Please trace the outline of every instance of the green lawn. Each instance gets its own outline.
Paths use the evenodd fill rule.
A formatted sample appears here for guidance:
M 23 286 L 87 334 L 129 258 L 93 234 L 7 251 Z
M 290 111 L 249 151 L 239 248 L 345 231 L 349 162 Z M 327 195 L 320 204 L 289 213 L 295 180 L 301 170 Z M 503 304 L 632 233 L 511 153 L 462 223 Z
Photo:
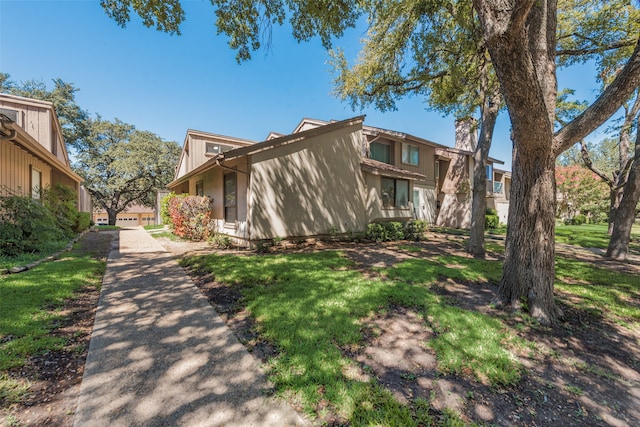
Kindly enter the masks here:
M 563 243 L 590 248 L 596 248 L 607 249 L 610 239 L 607 232 L 608 228 L 608 224 L 585 224 L 583 225 L 557 225 L 555 230 L 556 236 L 556 243 Z M 630 248 L 630 252 L 640 254 L 640 226 L 634 225 L 632 229 Z
M 0 400 L 16 401 L 28 389 L 28 385 L 11 380 L 7 375 L 7 369 L 20 367 L 32 356 L 63 347 L 66 343 L 60 338 L 48 335 L 60 318 L 57 309 L 67 299 L 73 297 L 74 291 L 84 286 L 99 286 L 106 264 L 85 256 L 81 257 L 70 253 L 59 260 L 45 263 L 29 271 L 13 275 L 0 276 Z

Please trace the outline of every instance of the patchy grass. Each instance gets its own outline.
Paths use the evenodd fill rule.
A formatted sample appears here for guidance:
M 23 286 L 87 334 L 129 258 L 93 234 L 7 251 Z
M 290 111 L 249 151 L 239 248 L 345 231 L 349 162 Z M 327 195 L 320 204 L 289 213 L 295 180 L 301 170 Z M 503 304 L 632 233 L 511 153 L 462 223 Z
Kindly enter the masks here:
M 231 284 L 240 284 L 244 303 L 256 319 L 262 337 L 274 344 L 280 353 L 268 363 L 270 377 L 281 394 L 302 402 L 306 412 L 312 414 L 322 401 L 328 401 L 334 413 L 356 425 L 415 425 L 420 417 L 412 408 L 400 404 L 383 388 L 375 382 L 362 382 L 347 378 L 343 372 L 354 362 L 342 354 L 341 348 L 360 344 L 362 340 L 361 321 L 374 313 L 386 310 L 398 305 L 416 309 L 436 332 L 437 337 L 430 344 L 436 352 L 442 371 L 469 375 L 492 384 L 512 384 L 519 379 L 520 367 L 502 345 L 508 339 L 499 320 L 451 306 L 441 300 L 430 288 L 441 272 L 473 280 L 493 280 L 495 267 L 468 258 L 464 262 L 477 263 L 475 272 L 454 267 L 464 261 L 455 257 L 441 257 L 438 261 L 410 260 L 384 271 L 387 280 L 365 278 L 360 272 L 351 269 L 351 262 L 337 252 L 246 257 L 211 255 L 188 258 L 181 263 L 194 269 L 212 273 L 216 281 Z
M 403 305 L 413 306 L 417 304 L 426 317 L 429 324 L 437 335 L 429 344 L 436 352 L 439 369 L 444 372 L 465 375 L 471 374 L 478 380 L 495 385 L 504 385 L 516 383 L 520 375 L 520 367 L 510 352 L 506 349 L 509 339 L 501 322 L 495 318 L 475 312 L 448 305 L 432 294 L 430 298 L 424 298 L 412 303 L 414 288 L 427 289 L 440 279 L 447 278 L 467 282 L 497 282 L 501 274 L 501 263 L 450 255 L 445 255 L 432 260 L 428 259 L 414 259 L 401 262 L 391 268 L 378 270 L 399 285 L 405 284 L 406 299 L 397 301 Z
M 155 238 L 164 238 L 168 239 L 172 241 L 185 241 L 185 240 L 169 231 L 161 231 L 159 232 L 154 232 L 150 233 L 151 236 Z
M 119 230 L 122 228 L 118 226 L 104 225 L 97 225 L 96 228 L 100 231 L 106 231 Z
M 555 230 L 556 238 L 556 243 L 564 243 L 589 248 L 596 248 L 607 249 L 610 238 L 608 234 L 608 224 L 585 224 L 583 225 L 557 225 Z M 640 254 L 640 226 L 634 225 L 632 229 L 630 247 L 630 252 Z
M 612 321 L 633 326 L 640 327 L 640 278 L 633 275 L 617 272 L 604 268 L 600 268 L 592 264 L 568 259 L 556 256 L 556 280 L 555 284 L 556 290 L 563 293 L 563 301 L 581 310 L 586 310 L 592 313 L 600 315 Z
M 49 332 L 55 327 L 56 322 L 60 317 L 56 310 L 67 299 L 73 297 L 74 291 L 84 286 L 99 286 L 106 264 L 87 257 L 70 254 L 57 261 L 44 263 L 32 270 L 19 274 L 0 277 L 0 353 L 0 393 L 10 395 L 22 389 L 17 384 L 11 384 L 5 375 L 8 369 L 20 367 L 32 356 L 63 347 L 64 343 L 62 339 L 50 336 Z
M 150 225 L 146 225 L 142 227 L 146 230 L 157 230 L 164 229 L 164 224 L 154 224 Z
M 410 244 L 402 244 L 397 247 L 400 250 L 407 252 L 413 253 L 417 253 L 422 252 L 423 249 L 419 246 Z

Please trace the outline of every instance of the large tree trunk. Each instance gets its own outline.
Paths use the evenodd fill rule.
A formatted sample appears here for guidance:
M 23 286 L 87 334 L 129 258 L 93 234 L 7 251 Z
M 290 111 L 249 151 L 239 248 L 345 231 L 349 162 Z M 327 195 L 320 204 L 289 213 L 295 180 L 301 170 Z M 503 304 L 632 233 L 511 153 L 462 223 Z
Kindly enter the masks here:
M 517 309 L 522 302 L 526 301 L 531 315 L 544 324 L 549 324 L 562 315 L 554 300 L 553 293 L 553 286 L 555 275 L 555 214 L 555 178 L 554 173 L 555 157 L 548 151 L 524 155 L 518 154 L 523 150 L 516 150 L 513 170 L 504 266 L 496 302 L 501 305 L 508 305 Z
M 486 206 L 486 185 L 487 181 L 486 170 L 486 164 L 491 144 L 496 121 L 499 110 L 499 100 L 497 104 L 487 105 L 483 110 L 481 124 L 481 130 L 479 140 L 476 148 L 474 152 L 474 162 L 471 219 L 470 237 L 467 249 L 470 254 L 477 258 L 484 258 L 485 254 L 485 243 L 484 238 Z
M 504 4 L 498 1 L 475 0 L 474 4 L 482 22 L 486 40 L 496 72 L 500 81 L 511 120 L 514 146 L 514 158 L 505 257 L 496 303 L 516 307 L 523 301 L 527 303 L 531 315 L 544 324 L 552 323 L 563 313 L 556 307 L 553 293 L 555 270 L 554 226 L 555 222 L 555 155 L 552 149 L 554 136 L 553 129 L 557 83 L 555 73 L 555 2 L 517 1 L 509 13 L 505 13 Z

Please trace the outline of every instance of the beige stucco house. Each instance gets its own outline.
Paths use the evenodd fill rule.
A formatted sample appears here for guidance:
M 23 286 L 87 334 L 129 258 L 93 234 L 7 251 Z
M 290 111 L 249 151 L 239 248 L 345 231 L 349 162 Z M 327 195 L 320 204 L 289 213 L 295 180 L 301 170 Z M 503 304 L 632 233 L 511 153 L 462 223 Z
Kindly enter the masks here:
M 0 93 L 0 195 L 19 194 L 39 198 L 41 189 L 58 184 L 63 184 L 75 190 L 78 196 L 77 206 L 80 211 L 91 212 L 91 201 L 89 195 L 81 186 L 82 178 L 72 170 L 62 134 L 62 130 L 52 103 L 29 98 Z
M 364 231 L 368 223 L 392 220 L 405 221 L 414 218 L 434 223 L 438 217 L 437 194 L 442 185 L 440 162 L 446 161 L 443 150 L 462 155 L 460 151 L 408 134 L 364 125 L 364 115 L 341 121 L 302 120 L 291 134 L 270 133 L 264 142 L 256 142 L 191 130 L 187 131 L 181 159 L 176 169 L 175 179 L 168 186 L 173 192 L 212 197 L 212 210 L 216 231 L 234 237 L 244 243 L 279 237 L 301 237 L 353 231 Z

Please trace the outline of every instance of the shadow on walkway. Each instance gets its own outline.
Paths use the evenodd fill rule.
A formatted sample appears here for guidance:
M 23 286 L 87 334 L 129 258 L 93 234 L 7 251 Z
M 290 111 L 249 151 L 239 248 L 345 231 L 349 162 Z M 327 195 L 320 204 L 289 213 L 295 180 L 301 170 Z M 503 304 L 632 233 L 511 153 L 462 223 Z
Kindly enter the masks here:
M 110 253 L 85 369 L 74 426 L 192 426 L 305 425 L 304 420 L 289 406 L 268 397 L 269 385 L 257 362 L 243 347 L 172 257 L 142 229 L 121 230 L 119 249 Z

